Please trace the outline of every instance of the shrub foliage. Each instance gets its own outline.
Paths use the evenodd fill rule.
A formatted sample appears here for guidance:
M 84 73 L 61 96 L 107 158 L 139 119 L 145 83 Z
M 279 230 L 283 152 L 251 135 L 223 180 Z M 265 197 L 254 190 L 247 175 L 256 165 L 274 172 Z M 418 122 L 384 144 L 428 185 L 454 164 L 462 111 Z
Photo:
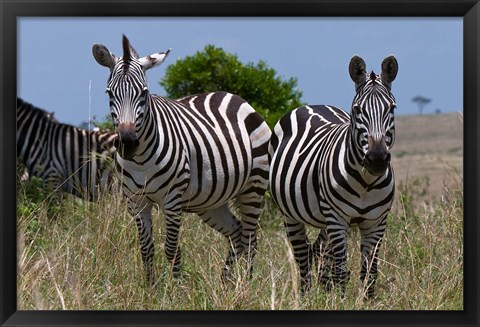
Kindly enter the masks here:
M 292 77 L 284 81 L 273 68 L 268 67 L 267 63 L 263 61 L 256 63 L 241 63 L 236 55 L 230 54 L 219 48 L 208 44 L 203 50 L 179 60 L 175 63 L 167 67 L 165 77 L 160 81 L 160 85 L 165 89 L 168 97 L 177 98 L 192 94 L 215 91 L 227 91 L 241 96 L 251 104 L 268 123 L 272 127 L 284 113 L 301 105 L 302 92 L 297 87 L 297 79 Z

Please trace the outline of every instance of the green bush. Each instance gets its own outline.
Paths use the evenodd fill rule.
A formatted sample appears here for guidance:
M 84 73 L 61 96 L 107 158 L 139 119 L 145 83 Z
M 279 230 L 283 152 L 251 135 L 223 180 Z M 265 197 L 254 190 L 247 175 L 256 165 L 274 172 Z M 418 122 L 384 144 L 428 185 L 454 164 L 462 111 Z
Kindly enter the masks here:
M 208 44 L 202 51 L 186 57 L 167 67 L 165 77 L 160 81 L 160 85 L 164 87 L 168 97 L 176 98 L 199 93 L 217 91 L 227 91 L 238 95 L 248 101 L 267 122 L 271 127 L 288 111 L 302 105 L 301 99 L 302 93 L 297 87 L 297 79 L 292 77 L 285 81 L 280 78 L 275 70 L 269 67 L 264 61 L 260 61 L 256 64 L 252 63 L 242 64 L 235 55 L 227 53 L 222 49 Z

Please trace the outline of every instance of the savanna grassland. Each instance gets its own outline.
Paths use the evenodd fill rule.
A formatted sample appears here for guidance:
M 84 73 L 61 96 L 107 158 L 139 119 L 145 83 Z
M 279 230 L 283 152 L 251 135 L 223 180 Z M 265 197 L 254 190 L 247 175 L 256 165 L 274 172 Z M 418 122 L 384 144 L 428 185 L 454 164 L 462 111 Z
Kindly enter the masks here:
M 154 290 L 145 285 L 135 223 L 127 212 L 125 202 L 118 193 L 106 194 L 93 204 L 66 195 L 60 206 L 48 205 L 49 193 L 41 188 L 39 181 L 33 180 L 18 186 L 17 207 L 18 254 L 17 309 L 78 310 L 278 310 L 301 309 L 332 310 L 463 310 L 463 122 L 461 113 L 450 114 L 396 117 L 396 142 L 392 155 L 397 187 L 395 204 L 389 217 L 387 232 L 380 251 L 376 299 L 365 301 L 362 294 L 363 286 L 359 279 L 360 261 L 358 230 L 350 231 L 348 267 L 352 272 L 344 299 L 336 289 L 328 293 L 315 281 L 311 291 L 303 297 L 299 292 L 299 274 L 282 223 L 281 216 L 268 196 L 258 232 L 258 250 L 252 279 L 247 279 L 245 262 L 236 263 L 233 282 L 225 284 L 220 281 L 221 268 L 228 249 L 225 239 L 194 216 L 185 215 L 180 240 L 182 251 L 182 278 L 172 279 L 169 265 L 163 252 L 165 233 L 164 223 L 160 211 L 154 211 L 155 265 L 158 281 Z

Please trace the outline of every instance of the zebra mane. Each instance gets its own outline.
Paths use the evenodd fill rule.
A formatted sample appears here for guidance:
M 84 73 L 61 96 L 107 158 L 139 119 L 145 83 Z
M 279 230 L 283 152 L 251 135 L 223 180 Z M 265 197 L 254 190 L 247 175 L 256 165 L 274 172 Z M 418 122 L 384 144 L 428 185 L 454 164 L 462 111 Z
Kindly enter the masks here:
M 58 124 L 62 124 L 56 119 L 55 115 L 55 112 L 49 112 L 43 109 L 35 107 L 35 106 L 30 104 L 33 109 L 36 109 L 42 112 L 44 118 L 53 123 Z
M 375 81 L 377 76 L 376 75 L 373 70 L 372 70 L 370 74 L 370 79 L 374 81 Z
M 46 121 L 48 121 L 52 123 L 59 123 L 59 121 L 55 118 L 54 114 L 56 113 L 52 112 L 49 112 L 44 109 L 38 107 L 26 101 L 21 98 L 17 97 L 17 111 L 19 110 L 30 111 L 34 112 L 39 115 Z

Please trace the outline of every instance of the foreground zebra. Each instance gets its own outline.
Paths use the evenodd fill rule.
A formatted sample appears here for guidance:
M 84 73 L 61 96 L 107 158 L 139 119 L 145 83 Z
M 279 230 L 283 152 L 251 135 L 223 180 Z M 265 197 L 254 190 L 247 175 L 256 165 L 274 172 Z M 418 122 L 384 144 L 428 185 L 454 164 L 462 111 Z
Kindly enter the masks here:
M 166 238 L 165 251 L 167 259 L 171 262 L 174 276 L 179 276 L 181 253 L 178 242 L 182 211 L 197 213 L 204 222 L 224 235 L 231 243 L 231 249 L 225 262 L 221 277 L 228 278 L 231 272 L 231 266 L 236 257 L 242 253 L 247 253 L 250 274 L 257 241 L 256 230 L 264 193 L 268 186 L 268 144 L 271 134 L 269 127 L 246 101 L 235 95 L 222 92 L 195 95 L 175 101 L 149 93 L 145 75 L 145 71 L 162 63 L 169 51 L 140 58 L 123 35 L 123 57 L 116 58 L 105 46 L 97 44 L 93 45 L 93 55 L 98 63 L 111 69 L 107 89 L 110 100 L 110 110 L 121 142 L 116 159 L 119 170 L 123 172 L 123 187 L 129 210 L 136 220 L 142 257 L 145 267 L 148 282 L 152 285 L 154 281 L 152 228 L 151 211 L 154 204 L 159 204 L 163 210 L 166 222 Z M 229 210 L 229 202 L 232 198 L 237 200 L 241 222 Z
M 365 284 L 368 298 L 374 294 L 374 286 L 377 275 L 377 252 L 386 227 L 386 219 L 394 198 L 394 178 L 389 151 L 394 142 L 394 117 L 395 99 L 391 92 L 391 84 L 397 75 L 398 65 L 394 55 L 383 59 L 381 75 L 366 74 L 365 61 L 354 55 L 349 66 L 349 73 L 355 84 L 356 94 L 353 100 L 351 116 L 336 107 L 320 105 L 300 107 L 287 114 L 276 124 L 269 149 L 272 155 L 270 178 L 270 187 L 273 198 L 284 215 L 287 234 L 300 269 L 302 290 L 307 292 L 311 283 L 311 268 L 313 256 L 321 263 L 319 272 L 321 281 L 328 290 L 332 283 L 340 284 L 343 293 L 349 274 L 346 266 L 347 252 L 347 235 L 349 227 L 356 225 L 360 227 L 362 260 L 361 279 Z M 305 225 L 321 228 L 317 241 L 312 246 L 306 236 Z
M 58 122 L 52 114 L 17 97 L 17 160 L 27 168 L 20 179 L 25 179 L 33 175 L 43 180 L 54 190 L 61 189 L 66 192 L 92 201 L 97 199 L 100 194 L 106 191 L 111 184 L 111 166 L 108 159 L 112 157 L 115 150 L 116 134 L 108 132 L 93 132 Z

